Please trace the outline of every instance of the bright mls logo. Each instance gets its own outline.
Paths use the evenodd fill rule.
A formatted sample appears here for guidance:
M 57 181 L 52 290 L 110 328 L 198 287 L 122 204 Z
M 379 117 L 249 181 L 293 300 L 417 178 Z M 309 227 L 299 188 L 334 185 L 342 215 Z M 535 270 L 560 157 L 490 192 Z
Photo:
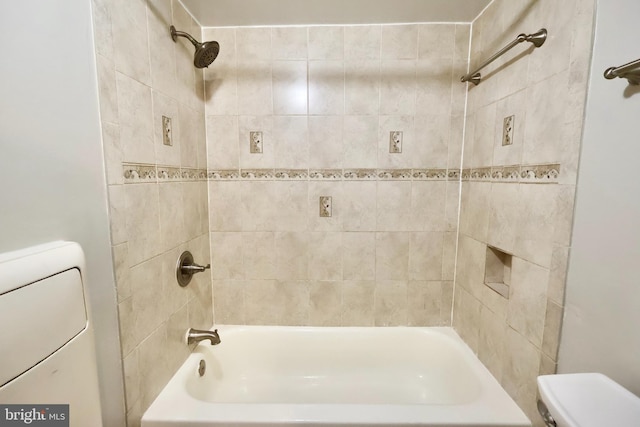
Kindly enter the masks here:
M 0 405 L 0 427 L 9 426 L 23 426 L 27 425 L 31 426 L 52 427 L 69 427 L 69 405 Z

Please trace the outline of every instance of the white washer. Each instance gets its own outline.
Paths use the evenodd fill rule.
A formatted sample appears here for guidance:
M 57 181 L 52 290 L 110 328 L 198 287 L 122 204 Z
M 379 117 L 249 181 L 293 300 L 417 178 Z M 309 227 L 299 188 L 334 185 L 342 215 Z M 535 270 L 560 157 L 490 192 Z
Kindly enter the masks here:
M 76 242 L 54 242 L 18 251 L 0 254 L 0 341 L 0 404 L 69 404 L 70 425 L 74 427 L 102 426 L 96 361 L 92 328 L 89 319 L 83 284 L 85 265 L 83 250 Z

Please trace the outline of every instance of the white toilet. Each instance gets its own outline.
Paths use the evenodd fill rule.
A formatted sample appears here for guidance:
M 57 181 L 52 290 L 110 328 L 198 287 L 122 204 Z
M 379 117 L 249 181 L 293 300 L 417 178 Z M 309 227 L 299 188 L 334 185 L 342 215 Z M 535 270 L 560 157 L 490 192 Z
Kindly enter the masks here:
M 37 420 L 63 420 L 71 427 L 102 427 L 101 411 L 93 333 L 85 297 L 84 283 L 86 279 L 84 255 L 80 245 L 70 242 L 54 242 L 18 251 L 0 254 L 0 344 L 0 405 L 16 405 L 6 410 L 6 419 L 16 420 L 22 410 L 28 414 L 32 411 Z M 5 418 L 4 409 L 0 417 L 0 425 Z M 62 414 L 63 409 L 67 404 L 68 412 Z
M 537 380 L 541 401 L 538 402 L 538 408 L 543 419 L 548 427 L 640 427 L 640 398 L 606 376 L 598 373 L 581 373 L 579 374 L 565 374 L 540 376 Z

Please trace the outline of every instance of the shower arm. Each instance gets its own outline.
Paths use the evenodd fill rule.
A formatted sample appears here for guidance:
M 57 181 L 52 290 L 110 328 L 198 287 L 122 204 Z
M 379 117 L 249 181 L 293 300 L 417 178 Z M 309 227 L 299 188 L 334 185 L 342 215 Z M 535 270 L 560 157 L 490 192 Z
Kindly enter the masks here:
M 201 43 L 194 39 L 192 36 L 185 32 L 179 31 L 177 31 L 173 25 L 170 28 L 171 36 L 173 41 L 176 42 L 178 36 L 187 38 L 194 46 L 194 47 L 198 48 L 199 47 Z

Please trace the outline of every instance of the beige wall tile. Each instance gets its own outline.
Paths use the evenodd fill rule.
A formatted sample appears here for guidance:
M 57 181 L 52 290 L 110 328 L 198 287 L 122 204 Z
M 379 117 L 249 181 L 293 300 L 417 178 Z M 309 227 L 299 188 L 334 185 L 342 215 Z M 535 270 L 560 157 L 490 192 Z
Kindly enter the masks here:
M 342 323 L 341 319 L 342 309 L 342 282 L 336 281 L 322 281 L 318 282 L 312 282 L 310 287 L 309 306 L 309 324 L 313 326 L 340 326 Z
M 276 200 L 275 198 L 275 229 L 279 231 L 303 231 L 307 230 L 308 191 L 309 184 L 304 181 L 283 181 L 274 183 Z
M 342 233 L 336 232 L 313 232 L 308 234 L 308 276 L 310 280 L 323 281 L 333 281 L 342 280 L 343 276 L 343 265 L 342 267 L 343 250 Z
M 382 58 L 391 59 L 416 59 L 418 47 L 418 25 L 382 25 L 381 52 Z
M 117 297 L 119 303 L 130 297 L 132 292 L 131 288 L 130 273 L 128 261 L 128 246 L 126 242 L 112 247 L 112 251 L 117 292 Z
M 375 326 L 395 326 L 407 324 L 408 316 L 408 308 L 407 304 L 408 288 L 407 282 L 403 281 L 392 281 L 385 280 L 381 281 L 377 281 L 375 286 L 374 307 Z
M 308 164 L 310 169 L 316 168 L 337 169 L 341 169 L 343 165 L 344 152 L 343 147 L 343 116 L 309 116 L 308 121 L 309 155 Z
M 102 122 L 113 123 L 118 123 L 118 111 L 117 94 L 116 79 L 115 64 L 110 60 L 103 56 L 98 54 L 96 57 L 96 62 L 98 78 L 98 82 L 100 109 L 100 118 Z
M 274 165 L 277 168 L 290 168 L 307 169 L 309 153 L 308 134 L 307 118 L 303 116 L 274 116 L 273 121 L 274 149 L 274 154 L 275 158 Z
M 450 114 L 453 106 L 451 101 L 452 93 L 452 66 L 451 61 L 443 63 L 440 61 L 421 59 L 416 62 L 417 97 L 416 112 L 418 114 L 437 116 L 444 116 Z
M 412 183 L 409 181 L 379 181 L 377 188 L 377 230 L 382 231 L 409 231 L 413 228 L 411 204 L 412 196 Z
M 135 265 L 156 255 L 161 252 L 161 239 L 158 230 L 160 229 L 159 212 L 159 188 L 157 184 L 133 184 L 124 186 L 124 193 L 126 214 L 126 233 L 129 244 L 129 261 L 130 265 Z
M 377 168 L 377 142 L 378 116 L 344 116 L 344 159 L 343 163 L 344 167 L 357 168 Z
M 411 184 L 411 228 L 416 231 L 443 231 L 447 230 L 445 223 L 447 188 L 447 182 L 441 181 L 413 181 Z
M 549 271 L 546 269 L 513 256 L 512 263 L 510 291 L 507 321 L 510 326 L 540 348 L 542 341 L 544 328 L 547 298 L 546 299 Z
M 457 40 L 459 40 L 456 36 L 456 25 L 446 24 L 428 24 L 424 25 L 419 25 L 418 54 L 419 58 L 432 59 L 448 60 L 453 59 Z
M 154 163 L 155 157 L 152 115 L 152 101 L 151 90 L 146 86 L 120 73 L 116 73 L 116 81 L 118 96 L 118 118 L 120 125 L 120 136 L 123 149 L 123 160 L 127 162 Z
M 410 240 L 410 233 L 386 232 L 378 232 L 376 235 L 376 280 L 407 280 L 409 277 L 409 262 Z
M 149 45 L 145 2 L 138 0 L 133 1 L 119 0 L 113 0 L 111 9 L 112 29 L 116 69 L 130 77 L 146 84 L 150 83 Z
M 245 315 L 245 306 L 244 302 L 245 294 L 245 282 L 241 281 L 218 281 L 214 280 L 213 285 L 213 307 L 215 323 L 228 324 L 246 324 Z
M 271 62 L 264 60 L 252 59 L 238 59 L 237 69 L 243 71 L 237 73 L 237 83 L 238 111 L 247 115 L 269 115 L 273 113 L 272 74 L 272 66 Z M 242 57 L 239 51 L 240 58 Z
M 516 245 L 516 237 L 522 233 L 522 230 L 518 228 L 521 211 L 520 190 L 521 186 L 519 184 L 503 183 L 493 183 L 491 186 L 491 196 L 489 216 L 489 227 L 487 240 L 490 245 L 509 253 L 514 253 Z
M 125 381 L 125 397 L 126 409 L 127 411 L 131 410 L 138 401 L 140 397 L 140 375 L 138 357 L 138 350 L 136 349 L 127 356 L 123 358 L 123 373 Z
M 131 353 L 138 343 L 136 335 L 135 325 L 136 321 L 136 314 L 133 309 L 133 297 L 130 297 L 118 303 L 118 312 L 121 348 L 122 356 L 125 357 Z
M 544 354 L 548 356 L 554 361 L 558 361 L 558 352 L 563 313 L 563 308 L 550 300 L 547 300 L 545 322 L 543 339 L 541 348 Z
M 288 60 L 307 59 L 307 28 L 303 27 L 275 27 L 271 29 L 272 45 L 272 51 L 273 59 L 284 59 Z
M 238 27 L 235 29 L 236 35 L 236 47 L 239 60 L 267 60 L 271 59 L 271 29 L 263 27 Z
M 377 25 L 363 25 L 361 26 L 348 26 L 344 28 L 344 49 L 345 59 L 350 60 L 365 60 L 380 59 L 381 45 L 381 26 Z
M 343 192 L 342 198 L 344 206 L 341 205 L 342 211 L 343 231 L 375 231 L 377 226 L 376 214 L 377 210 L 376 206 L 377 182 L 359 181 L 344 181 L 342 186 Z
M 272 204 L 276 197 L 276 188 L 273 182 L 241 182 L 241 221 L 243 231 L 274 231 L 276 222 L 276 207 Z
M 536 408 L 536 380 L 539 370 L 539 352 L 528 340 L 511 328 L 507 328 L 505 347 L 505 361 L 501 384 L 531 420 L 538 416 Z
M 172 7 L 171 0 L 156 0 L 147 2 L 147 14 L 149 38 L 151 42 L 151 48 L 149 52 L 151 84 L 153 88 L 171 96 L 177 97 L 176 52 L 176 45 L 171 37 L 167 37 L 169 26 L 173 24 L 172 15 Z M 187 31 L 181 27 L 177 30 Z
M 242 263 L 241 267 L 245 277 L 250 280 L 269 279 L 275 279 L 276 273 L 275 232 L 246 232 L 242 234 Z M 212 252 L 214 249 L 214 245 L 212 245 Z
M 277 281 L 278 289 L 278 296 L 281 301 L 279 305 L 282 313 L 277 323 L 283 325 L 304 326 L 309 325 L 310 299 L 310 286 L 309 282 L 303 281 Z
M 167 321 L 167 345 L 166 350 L 168 362 L 171 376 L 181 366 L 190 354 L 190 349 L 186 344 L 185 335 L 190 326 L 188 320 L 188 305 L 186 304 L 170 316 Z
M 147 408 L 157 396 L 168 381 L 172 374 L 166 352 L 158 351 L 158 349 L 164 349 L 167 345 L 167 326 L 164 322 L 160 327 L 155 330 L 149 337 L 142 341 L 139 347 L 139 365 L 142 407 Z
M 242 148 L 248 150 L 248 140 L 241 148 L 239 138 L 239 129 L 238 118 L 235 116 L 206 116 L 206 133 L 208 161 L 206 166 L 210 169 L 237 169 L 239 166 L 239 149 Z
M 110 60 L 113 61 L 114 53 L 112 27 L 112 18 L 111 5 L 109 0 L 92 0 L 92 10 L 94 30 L 94 41 L 97 54 L 101 55 Z
M 436 168 L 441 169 L 446 168 L 448 163 L 449 137 L 449 115 L 419 115 L 415 117 L 415 132 L 414 145 L 406 147 L 411 157 L 411 167 L 416 168 Z M 423 109 L 418 105 L 418 111 L 422 114 Z M 434 101 L 432 105 L 439 105 Z
M 219 231 L 238 231 L 242 230 L 242 183 L 238 181 L 209 181 L 209 227 L 212 232 Z
M 556 304 L 560 306 L 564 306 L 565 288 L 570 248 L 566 247 L 554 247 L 552 255 L 549 279 L 548 291 L 547 294 L 549 299 Z
M 236 280 L 245 278 L 246 270 L 244 267 L 244 253 L 245 233 L 235 232 L 210 232 L 211 244 L 211 272 L 214 280 L 225 279 L 234 279 Z M 246 260 L 249 264 L 253 264 L 251 258 Z M 247 233 L 249 237 L 255 233 Z
M 442 274 L 443 250 L 443 233 L 439 232 L 412 232 L 410 239 L 409 268 L 409 279 L 415 281 L 439 281 L 443 279 Z
M 353 57 L 348 56 L 344 64 L 345 68 L 345 114 L 352 115 L 371 115 L 378 114 L 379 110 L 380 86 L 380 60 L 362 60 L 354 61 Z
M 274 114 L 307 114 L 307 61 L 274 61 L 272 65 L 273 93 L 273 102 Z
M 105 160 L 105 165 L 107 180 L 108 185 L 116 184 L 123 184 L 124 180 L 122 166 L 123 153 L 122 146 L 120 139 L 120 129 L 118 125 L 103 122 L 102 127 L 102 137 Z
M 381 81 L 380 104 L 380 114 L 389 115 L 413 115 L 416 111 L 416 60 L 399 60 L 383 59 L 381 63 Z
M 478 357 L 498 381 L 501 381 L 502 377 L 505 360 L 505 342 L 507 330 L 507 326 L 502 318 L 483 306 L 480 311 L 480 322 L 478 348 Z
M 442 324 L 441 319 L 441 312 L 443 301 L 442 293 L 443 287 L 441 281 L 410 281 L 407 289 L 408 311 L 408 319 L 407 324 L 410 326 L 438 326 Z
M 343 285 L 342 310 L 341 318 L 343 326 L 374 326 L 374 297 L 375 281 L 358 281 L 344 280 Z
M 309 106 L 309 114 L 316 115 L 321 115 L 344 114 L 344 96 L 345 92 L 344 65 L 344 61 L 334 61 L 324 60 L 322 61 L 310 61 L 308 64 L 309 88 L 308 86 Z
M 279 232 L 275 234 L 276 256 L 276 277 L 280 280 L 306 280 L 308 277 L 309 249 L 308 234 L 301 232 Z
M 165 251 L 175 247 L 184 241 L 186 233 L 185 230 L 185 223 L 183 207 L 183 198 L 182 183 L 167 182 L 158 184 L 159 190 L 159 220 L 162 246 L 162 250 Z
M 314 26 L 308 28 L 308 56 L 310 60 L 342 60 L 344 57 L 344 28 L 339 26 Z
M 375 233 L 371 232 L 347 232 L 342 234 L 343 266 L 343 276 L 344 280 L 375 280 L 376 246 Z

